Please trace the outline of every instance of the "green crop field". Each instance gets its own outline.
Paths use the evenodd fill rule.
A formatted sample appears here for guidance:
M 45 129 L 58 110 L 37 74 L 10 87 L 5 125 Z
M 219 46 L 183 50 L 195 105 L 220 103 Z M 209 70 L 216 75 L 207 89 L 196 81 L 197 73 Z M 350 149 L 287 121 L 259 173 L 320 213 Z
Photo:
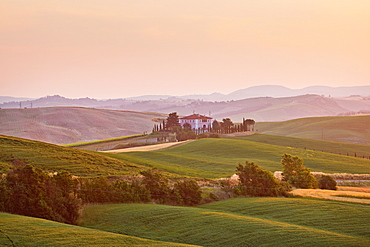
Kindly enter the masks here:
M 290 137 L 281 136 L 265 134 L 260 134 L 256 134 L 236 137 L 227 137 L 233 139 L 244 140 L 258 142 L 268 144 L 276 145 L 286 147 L 291 147 L 305 149 L 320 151 L 329 153 L 345 155 L 354 156 L 370 159 L 370 145 L 364 145 L 336 142 L 316 140 L 310 139 Z
M 106 232 L 98 230 L 69 225 L 41 219 L 23 216 L 13 215 L 4 213 L 0 213 L 0 246 L 28 246 L 32 247 L 47 246 L 126 246 L 183 246 L 185 245 L 150 240 L 118 234 Z
M 361 115 L 357 116 L 331 117 L 317 117 L 296 119 L 282 122 L 266 122 L 256 123 L 255 127 L 258 132 L 259 133 L 304 138 L 350 143 L 353 143 L 370 145 L 370 115 Z
M 301 157 L 304 161 L 306 166 L 313 171 L 332 173 L 369 173 L 370 163 L 370 159 L 357 158 L 344 155 L 335 154 L 295 147 L 276 145 L 249 140 L 215 138 L 217 139 L 202 139 L 179 146 L 164 150 L 148 152 L 139 152 L 115 154 L 111 156 L 144 166 L 155 167 L 161 170 L 183 176 L 197 177 L 202 178 L 218 178 L 230 176 L 233 174 L 238 163 L 244 164 L 246 161 L 253 162 L 272 172 L 282 170 L 280 161 L 283 154 L 287 153 Z M 287 139 L 282 138 L 282 144 Z M 333 149 L 338 144 L 333 144 Z M 280 137 L 272 137 L 277 140 Z
M 121 204 L 94 206 L 85 207 L 83 218 L 81 222 L 82 226 L 110 232 L 156 240 L 185 243 L 206 246 L 370 246 L 370 229 L 366 215 L 370 215 L 370 208 L 366 205 L 343 203 L 313 199 L 293 198 L 237 198 L 203 205 L 196 208 L 176 207 L 170 206 L 143 204 Z
M 74 175 L 87 177 L 90 176 L 107 176 L 111 175 L 117 176 L 121 175 L 136 174 L 138 171 L 143 170 L 143 167 L 120 160 L 101 155 L 98 153 L 89 152 L 36 141 L 0 135 L 0 172 L 6 172 L 11 166 L 15 159 L 24 163 L 29 164 L 49 172 L 62 171 L 62 170 L 67 171 Z

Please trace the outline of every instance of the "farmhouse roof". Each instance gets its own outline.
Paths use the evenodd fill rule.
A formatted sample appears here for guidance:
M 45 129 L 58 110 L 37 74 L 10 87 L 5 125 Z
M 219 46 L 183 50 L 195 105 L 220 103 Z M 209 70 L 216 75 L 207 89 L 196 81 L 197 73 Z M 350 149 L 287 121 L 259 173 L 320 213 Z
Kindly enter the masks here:
M 209 117 L 203 115 L 197 114 L 193 114 L 188 116 L 186 116 L 179 119 L 203 119 L 201 120 L 206 119 L 211 119 L 213 118 Z

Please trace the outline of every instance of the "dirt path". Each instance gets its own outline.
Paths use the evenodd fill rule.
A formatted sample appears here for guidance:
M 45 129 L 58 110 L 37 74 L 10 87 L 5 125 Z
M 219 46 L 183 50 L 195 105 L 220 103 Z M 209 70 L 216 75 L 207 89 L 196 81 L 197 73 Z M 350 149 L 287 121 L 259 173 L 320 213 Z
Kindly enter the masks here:
M 185 140 L 187 141 L 175 142 L 165 143 L 152 145 L 136 147 L 122 149 L 118 149 L 106 151 L 101 151 L 103 152 L 110 153 L 114 153 L 133 152 L 139 152 L 152 151 L 169 148 L 172 147 L 179 145 L 182 145 L 189 142 L 194 141 L 192 140 Z

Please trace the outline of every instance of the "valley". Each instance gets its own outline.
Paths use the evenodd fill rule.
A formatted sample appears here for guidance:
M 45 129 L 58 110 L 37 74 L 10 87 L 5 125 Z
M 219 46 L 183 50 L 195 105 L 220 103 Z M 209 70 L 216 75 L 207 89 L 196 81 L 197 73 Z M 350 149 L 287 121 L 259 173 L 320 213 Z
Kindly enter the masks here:
M 195 140 L 157 144 L 160 133 L 149 133 L 158 119 L 166 119 L 166 114 L 134 112 L 76 107 L 51 107 L 28 109 L 0 109 L 7 130 L 21 137 L 0 134 L 0 171 L 5 174 L 29 164 L 51 175 L 69 173 L 78 184 L 73 195 L 98 202 L 83 203 L 81 215 L 76 226 L 30 217 L 0 213 L 0 246 L 29 245 L 71 246 L 77 244 L 81 246 L 258 246 L 285 246 L 289 245 L 314 246 L 369 246 L 370 240 L 366 219 L 370 198 L 367 187 L 339 187 L 338 191 L 311 189 L 295 189 L 282 197 L 235 197 L 224 182 L 235 174 L 237 165 L 252 162 L 272 174 L 283 169 L 281 162 L 283 153 L 302 158 L 306 167 L 316 174 L 325 173 L 336 177 L 339 184 L 347 186 L 363 186 L 368 183 L 370 162 L 369 127 L 369 115 L 302 118 L 279 122 L 255 122 L 256 134 L 250 131 L 231 134 L 222 134 L 216 138 L 199 138 Z M 164 203 L 153 198 L 148 201 L 148 191 L 143 190 L 143 175 L 157 170 L 172 190 L 181 182 L 194 181 L 200 186 L 201 197 L 197 205 L 185 206 L 174 201 L 177 194 L 163 195 Z M 122 193 L 124 203 L 114 203 L 114 194 Z M 364 182 L 340 182 L 353 177 L 365 178 Z M 99 203 L 99 195 L 111 198 L 109 202 Z M 40 133 L 24 139 L 21 133 Z M 74 141 L 62 146 L 46 142 L 61 142 Z M 110 191 L 115 186 L 127 186 L 122 189 Z M 6 183 L 6 175 L 2 175 L 2 182 Z M 115 148 L 109 151 L 98 151 L 107 149 Z M 126 128 L 132 132 L 124 132 Z M 0 183 L 0 191 L 4 188 Z

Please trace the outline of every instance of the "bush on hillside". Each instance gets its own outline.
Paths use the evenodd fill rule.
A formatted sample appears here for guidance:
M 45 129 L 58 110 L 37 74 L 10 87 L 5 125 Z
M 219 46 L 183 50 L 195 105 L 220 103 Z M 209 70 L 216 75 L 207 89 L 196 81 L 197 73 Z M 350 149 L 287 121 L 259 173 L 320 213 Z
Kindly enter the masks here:
M 257 196 L 277 196 L 284 195 L 290 188 L 283 183 L 282 184 L 275 178 L 271 172 L 263 169 L 258 166 L 252 162 L 253 163 L 246 162 L 246 164 L 244 167 L 240 164 L 238 165 L 236 174 L 239 176 L 239 185 L 236 190 L 236 194 L 242 195 Z
M 289 154 L 284 154 L 282 158 L 281 162 L 283 166 L 283 181 L 286 181 L 295 187 L 305 189 L 317 188 L 317 181 L 315 177 L 311 174 L 310 169 L 307 168 L 303 166 L 304 163 L 302 159 L 297 156 L 292 156 Z
M 332 176 L 324 175 L 319 179 L 318 184 L 320 189 L 335 190 L 337 190 L 337 183 L 335 179 Z
M 202 199 L 200 186 L 199 186 L 195 180 L 184 180 L 186 181 L 182 181 L 175 183 L 174 188 L 174 194 L 178 195 L 178 204 L 188 206 L 198 205 Z

